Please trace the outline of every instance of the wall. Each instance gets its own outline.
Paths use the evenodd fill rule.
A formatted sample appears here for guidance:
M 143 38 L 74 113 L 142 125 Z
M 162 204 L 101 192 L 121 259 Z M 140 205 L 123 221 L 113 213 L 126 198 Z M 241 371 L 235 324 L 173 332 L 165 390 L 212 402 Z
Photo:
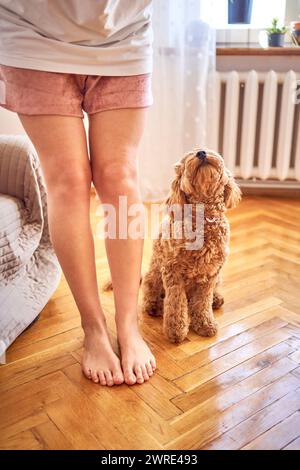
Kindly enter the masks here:
M 300 20 L 299 16 L 300 12 L 300 0 L 287 0 L 286 17 L 286 23 L 288 24 L 292 21 Z

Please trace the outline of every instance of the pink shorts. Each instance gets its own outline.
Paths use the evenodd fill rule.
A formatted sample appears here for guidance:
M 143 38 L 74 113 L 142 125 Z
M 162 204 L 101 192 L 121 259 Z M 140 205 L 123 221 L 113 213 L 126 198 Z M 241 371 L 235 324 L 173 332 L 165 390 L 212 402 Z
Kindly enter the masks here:
M 47 115 L 51 114 L 68 116 L 83 117 L 83 109 L 86 113 L 91 114 L 107 110 L 126 108 L 140 108 L 150 106 L 153 101 L 151 87 L 151 74 L 146 74 L 131 76 L 99 76 L 50 72 L 0 65 L 0 106 L 20 114 L 35 115 Z

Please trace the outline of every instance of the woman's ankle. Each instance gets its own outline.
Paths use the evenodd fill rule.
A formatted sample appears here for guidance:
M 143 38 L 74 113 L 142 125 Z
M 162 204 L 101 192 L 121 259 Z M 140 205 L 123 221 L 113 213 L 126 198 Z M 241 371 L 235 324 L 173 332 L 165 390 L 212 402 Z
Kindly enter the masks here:
M 137 316 L 128 315 L 127 317 L 126 315 L 118 316 L 116 314 L 115 322 L 116 320 L 116 326 L 118 337 L 123 337 L 129 335 L 136 334 L 140 334 L 138 320 Z
M 97 332 L 100 334 L 107 334 L 107 327 L 106 320 L 104 314 L 102 314 L 96 317 L 81 319 L 81 325 L 83 329 L 85 334 L 91 334 Z

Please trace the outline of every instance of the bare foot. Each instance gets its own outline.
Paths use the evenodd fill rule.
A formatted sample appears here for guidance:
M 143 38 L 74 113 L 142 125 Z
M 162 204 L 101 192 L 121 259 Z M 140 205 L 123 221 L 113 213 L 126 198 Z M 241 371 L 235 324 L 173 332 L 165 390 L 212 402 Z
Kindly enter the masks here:
M 84 350 L 82 362 L 82 368 L 86 377 L 96 383 L 109 386 L 122 384 L 124 382 L 124 378 L 119 359 L 112 349 L 111 343 L 105 325 L 95 325 L 92 327 L 84 327 L 85 336 L 84 345 Z
M 156 364 L 155 359 L 149 348 L 139 332 L 137 325 L 132 325 L 118 324 L 118 337 L 121 353 L 121 360 L 124 377 L 125 382 L 129 385 L 132 385 L 136 383 L 141 384 L 149 380 L 156 368 Z

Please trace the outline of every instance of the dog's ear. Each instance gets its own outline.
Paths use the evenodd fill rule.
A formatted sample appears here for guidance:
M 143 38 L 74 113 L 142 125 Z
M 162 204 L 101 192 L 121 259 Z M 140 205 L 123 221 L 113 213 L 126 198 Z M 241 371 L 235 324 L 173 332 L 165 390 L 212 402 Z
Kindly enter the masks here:
M 176 174 L 179 178 L 182 174 L 183 166 L 183 163 L 180 161 L 179 161 L 174 164 L 175 175 Z
M 171 185 L 171 190 L 166 202 L 167 205 L 171 205 L 176 204 L 183 205 L 187 202 L 186 199 L 185 193 L 180 189 L 181 179 L 183 172 L 184 165 L 182 161 L 178 161 L 180 162 L 175 163 L 174 167 L 175 171 L 175 177 Z
M 239 204 L 242 195 L 241 191 L 239 187 L 235 181 L 232 174 L 227 170 L 226 172 L 228 177 L 228 181 L 225 185 L 224 190 L 224 199 L 225 205 L 227 209 L 231 209 L 235 207 Z
M 178 180 L 174 180 L 171 186 L 171 192 L 167 200 L 167 204 L 170 205 L 177 204 L 182 206 L 187 203 L 186 195 L 185 194 L 180 187 L 180 179 Z

